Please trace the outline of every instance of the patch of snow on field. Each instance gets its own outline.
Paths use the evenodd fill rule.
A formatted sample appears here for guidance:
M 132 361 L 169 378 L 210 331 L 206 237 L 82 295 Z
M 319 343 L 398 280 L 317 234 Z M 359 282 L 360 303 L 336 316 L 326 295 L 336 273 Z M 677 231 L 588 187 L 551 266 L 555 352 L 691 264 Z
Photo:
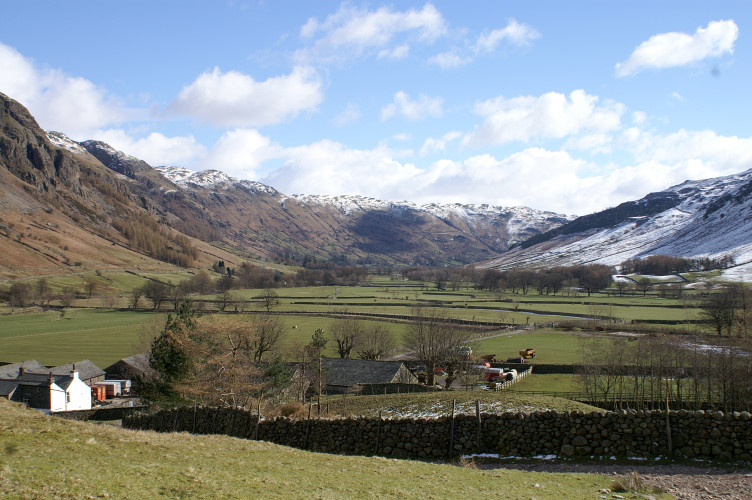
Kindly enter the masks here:
M 416 403 L 412 405 L 404 406 L 398 409 L 386 409 L 382 410 L 382 416 L 386 418 L 399 419 L 403 418 L 426 419 L 433 419 L 444 417 L 451 416 L 451 404 L 444 402 L 435 402 L 428 405 L 425 403 Z M 549 411 L 551 409 L 525 405 L 512 407 L 502 401 L 491 403 L 481 403 L 480 408 L 482 413 L 494 413 L 513 412 L 528 413 L 538 411 Z M 455 414 L 474 415 L 476 410 L 474 401 L 457 403 L 455 410 Z

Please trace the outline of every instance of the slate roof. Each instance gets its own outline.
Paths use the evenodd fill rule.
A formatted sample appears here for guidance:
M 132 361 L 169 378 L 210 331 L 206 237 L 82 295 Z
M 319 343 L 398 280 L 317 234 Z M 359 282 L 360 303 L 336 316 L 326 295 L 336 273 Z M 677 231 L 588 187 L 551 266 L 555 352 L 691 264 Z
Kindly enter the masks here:
M 360 384 L 370 384 L 393 383 L 403 365 L 402 361 L 375 361 L 356 359 L 348 359 L 326 358 L 322 360 L 322 368 L 326 369 L 325 380 L 327 385 L 348 387 Z
M 0 379 L 15 379 L 19 374 L 19 368 L 23 367 L 25 371 L 30 372 L 43 373 L 49 371 L 47 367 L 35 360 L 27 360 L 25 361 L 0 366 Z
M 150 364 L 149 357 L 149 353 L 139 353 L 120 360 L 113 364 L 105 368 L 105 372 L 110 376 L 116 376 L 126 378 L 130 378 L 136 375 L 146 376 L 150 376 L 154 371 Z
M 84 381 L 100 377 L 104 377 L 105 372 L 91 361 L 89 359 L 63 365 L 57 366 L 47 371 L 57 376 L 69 376 L 75 364 L 75 368 L 79 373 L 79 378 Z

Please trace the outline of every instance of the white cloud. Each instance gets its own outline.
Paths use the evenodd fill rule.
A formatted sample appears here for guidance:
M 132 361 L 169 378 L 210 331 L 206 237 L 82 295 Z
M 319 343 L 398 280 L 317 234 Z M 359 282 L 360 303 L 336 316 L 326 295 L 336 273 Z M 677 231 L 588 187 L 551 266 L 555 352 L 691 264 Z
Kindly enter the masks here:
M 616 76 L 621 77 L 633 75 L 647 68 L 663 68 L 684 66 L 711 57 L 717 57 L 727 53 L 733 53 L 734 44 L 738 36 L 739 29 L 733 20 L 711 21 L 706 28 L 699 27 L 693 35 L 677 32 L 664 33 L 655 35 L 640 44 L 626 61 L 616 64 Z
M 412 100 L 407 92 L 399 91 L 394 95 L 394 101 L 381 109 L 381 120 L 385 121 L 399 114 L 403 116 L 408 120 L 415 121 L 430 117 L 440 117 L 443 113 L 443 99 L 436 97 L 431 97 L 421 94 L 417 100 Z
M 471 62 L 473 58 L 459 55 L 456 49 L 441 53 L 429 58 L 428 63 L 438 66 L 443 69 L 450 69 L 459 67 L 467 64 Z
M 153 166 L 170 165 L 182 165 L 192 163 L 195 159 L 206 155 L 206 148 L 202 145 L 197 143 L 193 135 L 185 136 L 168 137 L 158 132 L 154 132 L 145 137 L 136 139 L 123 130 L 119 129 L 109 129 L 95 133 L 96 139 L 105 142 L 116 149 L 143 160 Z
M 58 70 L 37 67 L 30 59 L 26 58 L 15 49 L 0 43 L 0 91 L 25 105 L 37 120 L 41 127 L 50 130 L 58 130 L 77 140 L 89 139 L 94 131 L 109 125 L 121 123 L 135 117 L 139 112 L 135 110 L 127 109 L 124 104 L 90 81 L 83 78 L 70 76 Z
M 423 156 L 436 152 L 444 151 L 449 143 L 456 140 L 462 136 L 462 133 L 458 131 L 452 131 L 445 134 L 440 138 L 427 138 L 424 142 L 419 154 Z
M 285 149 L 284 155 L 287 159 L 284 165 L 261 180 L 263 182 L 287 194 L 361 194 L 389 200 L 393 186 L 410 181 L 419 171 L 413 164 L 403 164 L 393 158 L 397 155 L 384 145 L 371 150 L 351 149 L 341 143 L 325 140 L 313 144 Z
M 258 177 L 257 170 L 264 161 L 280 157 L 283 153 L 282 148 L 267 137 L 252 129 L 234 129 L 223 134 L 206 156 L 197 163 L 197 169 L 213 169 L 222 171 L 231 176 L 243 179 L 252 179 Z
M 361 116 L 361 112 L 357 105 L 352 103 L 348 103 L 345 110 L 334 118 L 335 125 L 343 126 L 358 120 Z
M 487 34 L 480 35 L 475 45 L 476 51 L 489 52 L 494 52 L 503 41 L 508 41 L 513 44 L 519 46 L 526 46 L 531 45 L 532 41 L 541 37 L 540 33 L 530 26 L 524 23 L 520 23 L 514 19 L 510 19 L 506 27 L 500 29 L 496 29 Z
M 183 88 L 176 99 L 169 105 L 168 110 L 179 114 L 196 117 L 220 127 L 254 127 L 279 123 L 296 115 L 302 111 L 312 111 L 323 101 L 320 79 L 313 68 L 298 66 L 290 74 L 270 78 L 264 81 L 258 82 L 248 75 L 235 71 L 223 73 L 217 68 L 210 72 L 205 72 L 189 85 Z
M 468 145 L 477 146 L 492 144 L 502 144 L 514 141 L 526 142 L 533 139 L 562 138 L 585 131 L 603 133 L 618 129 L 621 125 L 621 117 L 626 108 L 618 103 L 599 104 L 599 97 L 587 94 L 584 90 L 576 90 L 567 95 L 555 92 L 549 92 L 538 97 L 532 96 L 524 96 L 508 99 L 501 97 L 476 104 L 475 112 L 486 117 L 484 122 L 464 138 L 463 142 Z
M 393 59 L 397 60 L 406 58 L 409 52 L 410 44 L 403 44 L 391 49 L 384 49 L 378 52 L 378 59 Z
M 430 43 L 447 31 L 446 24 L 440 12 L 430 2 L 421 9 L 411 9 L 404 11 L 395 11 L 388 7 L 381 7 L 374 11 L 354 7 L 346 3 L 323 21 L 311 17 L 301 29 L 300 34 L 304 40 L 312 40 L 312 45 L 299 50 L 295 54 L 296 60 L 308 63 L 312 61 L 331 62 L 340 61 L 359 56 L 370 50 L 376 50 L 380 53 L 400 55 L 406 48 L 400 49 L 403 43 L 395 49 L 391 47 L 397 38 L 407 36 L 424 43 Z
M 524 23 L 520 23 L 514 19 L 510 19 L 506 27 L 498 29 L 479 35 L 475 41 L 466 40 L 463 48 L 454 47 L 450 50 L 437 54 L 429 59 L 428 63 L 438 66 L 443 69 L 451 69 L 463 66 L 470 63 L 479 55 L 495 52 L 504 41 L 517 46 L 530 46 L 533 40 L 540 38 L 540 33 L 532 27 Z

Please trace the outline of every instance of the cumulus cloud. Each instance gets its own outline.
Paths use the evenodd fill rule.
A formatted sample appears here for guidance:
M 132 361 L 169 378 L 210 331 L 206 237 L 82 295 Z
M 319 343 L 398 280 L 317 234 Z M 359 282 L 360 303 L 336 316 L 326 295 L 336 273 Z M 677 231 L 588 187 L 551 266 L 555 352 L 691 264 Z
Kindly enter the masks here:
M 420 156 L 425 156 L 432 153 L 444 151 L 449 143 L 458 139 L 462 136 L 462 133 L 458 131 L 452 131 L 445 134 L 440 138 L 427 138 L 424 143 L 420 151 Z
M 540 38 L 541 34 L 532 27 L 524 23 L 520 23 L 514 19 L 510 19 L 506 27 L 494 30 L 489 33 L 480 35 L 475 45 L 476 51 L 489 52 L 495 51 L 502 42 L 507 41 L 513 45 L 522 46 L 529 46 L 533 40 Z
M 344 111 L 335 117 L 334 121 L 336 125 L 343 126 L 358 120 L 361 116 L 361 112 L 357 105 L 352 103 L 348 103 Z
M 253 179 L 258 177 L 257 169 L 267 160 L 277 158 L 282 154 L 282 148 L 270 139 L 254 129 L 234 129 L 224 133 L 211 149 L 206 156 L 197 162 L 196 169 L 211 169 L 223 171 L 231 176 L 243 179 Z
M 476 40 L 466 40 L 462 48 L 455 47 L 450 50 L 437 54 L 429 59 L 428 63 L 438 66 L 443 69 L 453 69 L 468 64 L 481 54 L 493 53 L 505 42 L 517 46 L 530 46 L 535 39 L 541 38 L 541 34 L 531 26 L 513 19 L 509 19 L 507 26 L 484 33 L 478 36 Z
M 409 52 L 409 44 L 403 44 L 398 46 L 391 49 L 384 49 L 378 52 L 378 59 L 393 59 L 397 60 L 406 58 Z
M 485 117 L 485 121 L 463 139 L 464 145 L 481 146 L 492 144 L 502 144 L 514 141 L 526 142 L 533 139 L 562 138 L 585 131 L 597 133 L 603 133 L 618 129 L 621 125 L 621 117 L 626 108 L 618 103 L 599 104 L 599 97 L 588 94 L 583 90 L 576 90 L 567 95 L 555 92 L 549 92 L 538 97 L 532 96 L 524 96 L 508 99 L 502 97 L 478 103 L 474 109 L 477 114 Z
M 44 129 L 62 131 L 76 140 L 88 139 L 95 130 L 109 125 L 122 123 L 139 115 L 139 111 L 127 108 L 123 103 L 90 81 L 83 78 L 70 76 L 59 70 L 54 69 L 40 68 L 13 48 L 0 43 L 0 91 L 24 104 L 32 113 Z
M 134 138 L 125 131 L 120 129 L 109 129 L 95 133 L 95 137 L 119 150 L 143 160 L 153 166 L 168 165 L 181 165 L 193 162 L 197 158 L 204 156 L 207 148 L 197 142 L 192 135 L 168 137 L 161 133 L 154 132 L 143 138 Z
M 381 109 L 381 120 L 385 121 L 397 115 L 400 115 L 411 121 L 415 121 L 430 117 L 440 117 L 443 113 L 443 99 L 438 97 L 431 97 L 421 94 L 417 100 L 413 100 L 405 91 L 398 91 L 394 96 L 394 101 Z
M 471 62 L 472 58 L 465 56 L 461 56 L 455 48 L 447 52 L 443 52 L 429 58 L 428 63 L 438 66 L 443 69 L 450 69 L 459 67 L 467 64 Z
M 290 148 L 284 151 L 285 161 L 283 166 L 264 177 L 261 181 L 283 192 L 290 194 L 359 194 L 390 200 L 392 186 L 407 182 L 420 171 L 412 164 L 403 164 L 393 158 L 398 154 L 383 145 L 370 150 L 352 149 L 336 141 L 324 140 L 313 144 Z
M 308 67 L 299 66 L 294 68 L 290 74 L 270 78 L 259 82 L 249 75 L 234 71 L 224 73 L 218 68 L 200 75 L 195 81 L 183 88 L 175 100 L 169 105 L 168 110 L 174 113 L 198 118 L 214 125 L 222 127 L 256 127 L 279 123 L 297 115 L 300 111 L 312 111 L 322 102 L 323 98 L 320 79 L 314 69 Z
M 369 51 L 373 50 L 383 57 L 389 54 L 393 56 L 406 55 L 407 47 L 401 39 L 406 36 L 423 43 L 430 43 L 445 33 L 447 29 L 445 20 L 439 11 L 431 4 L 426 4 L 423 8 L 397 11 L 385 6 L 373 11 L 344 4 L 334 13 L 321 22 L 316 18 L 310 18 L 300 30 L 301 38 L 311 41 L 311 45 L 295 52 L 296 60 L 306 63 L 314 61 L 327 62 L 341 61 L 360 56 Z M 391 46 L 396 43 L 400 44 L 396 47 Z
M 699 27 L 693 35 L 677 32 L 671 32 L 654 35 L 637 47 L 626 61 L 616 64 L 616 76 L 621 77 L 633 75 L 647 68 L 663 68 L 684 66 L 711 57 L 717 57 L 727 53 L 733 53 L 734 45 L 740 30 L 733 20 L 711 21 L 707 27 Z

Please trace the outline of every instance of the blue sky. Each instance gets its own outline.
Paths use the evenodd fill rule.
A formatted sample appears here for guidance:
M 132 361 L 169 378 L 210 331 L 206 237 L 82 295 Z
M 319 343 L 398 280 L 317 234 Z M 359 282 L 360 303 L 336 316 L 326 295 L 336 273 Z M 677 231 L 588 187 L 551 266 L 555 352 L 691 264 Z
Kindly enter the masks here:
M 3 2 L 4 23 L 0 30 L 0 91 L 26 104 L 44 128 L 64 132 L 75 140 L 100 139 L 151 164 L 222 170 L 232 176 L 261 181 L 287 194 L 356 194 L 394 201 L 484 203 L 503 206 L 525 206 L 571 214 L 587 214 L 687 180 L 733 174 L 752 168 L 752 105 L 749 98 L 752 79 L 751 4 L 747 1 L 573 1 L 299 2 L 189 1 L 65 1 Z

